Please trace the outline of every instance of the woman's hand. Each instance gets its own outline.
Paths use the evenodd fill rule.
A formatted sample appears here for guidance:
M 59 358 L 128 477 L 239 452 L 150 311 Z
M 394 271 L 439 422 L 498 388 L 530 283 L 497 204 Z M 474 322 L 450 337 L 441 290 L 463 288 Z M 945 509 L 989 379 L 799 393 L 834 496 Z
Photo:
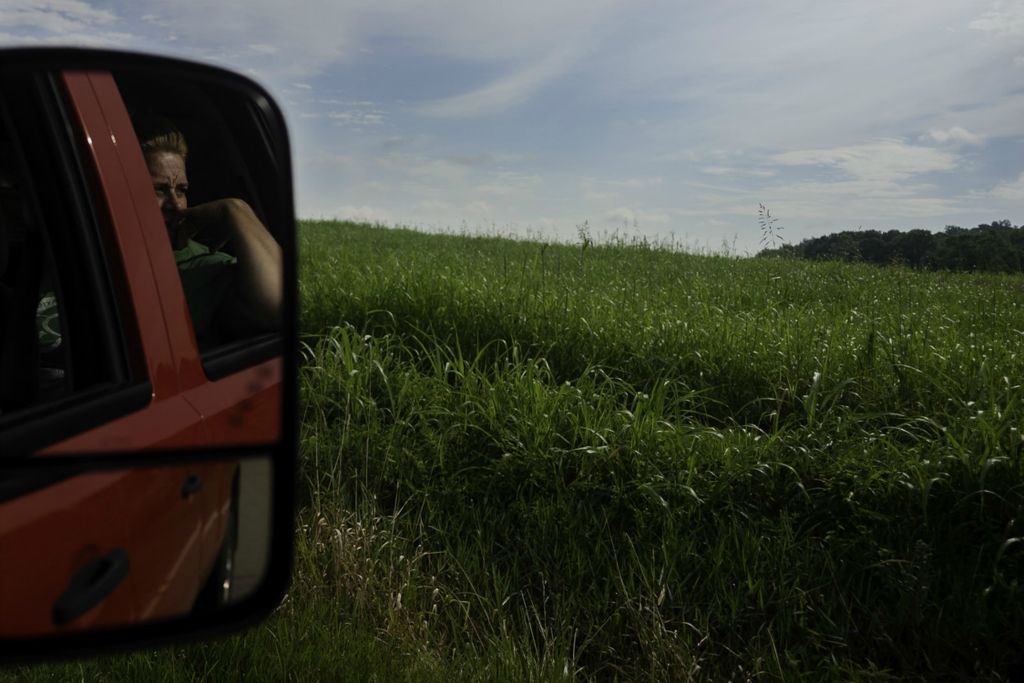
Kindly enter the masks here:
M 179 210 L 176 215 L 174 244 L 179 248 L 183 248 L 189 240 L 197 237 L 213 251 L 218 251 L 233 237 L 230 233 L 231 212 L 241 210 L 231 205 L 236 202 L 248 207 L 241 199 L 220 199 Z
M 223 318 L 228 326 L 235 329 L 238 334 L 279 329 L 283 296 L 282 256 L 280 246 L 245 201 L 235 198 L 216 200 L 181 210 L 178 217 L 178 235 L 184 238 L 184 245 L 191 236 L 198 236 L 215 252 L 230 240 L 237 262 L 237 277 L 234 294 L 223 306 Z

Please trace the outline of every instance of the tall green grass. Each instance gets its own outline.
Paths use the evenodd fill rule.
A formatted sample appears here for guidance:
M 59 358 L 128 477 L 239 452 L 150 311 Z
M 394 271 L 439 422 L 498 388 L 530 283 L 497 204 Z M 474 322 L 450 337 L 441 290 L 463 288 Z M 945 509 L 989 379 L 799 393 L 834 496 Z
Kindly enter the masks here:
M 313 505 L 347 509 L 370 496 L 380 512 L 407 520 L 431 567 L 448 574 L 454 609 L 433 629 L 450 641 L 480 648 L 509 634 L 526 635 L 539 658 L 566 658 L 571 672 L 628 678 L 727 677 L 743 669 L 781 676 L 985 675 L 1019 664 L 1024 618 L 1021 589 L 1022 409 L 1024 281 L 1015 277 L 931 274 L 863 266 L 690 255 L 626 244 L 569 246 L 319 224 L 306 226 L 302 298 L 309 361 L 304 375 L 306 470 Z
M 863 266 L 678 253 L 646 244 L 565 245 L 412 232 L 322 221 L 301 227 L 301 491 L 295 583 L 281 610 L 264 626 L 228 640 L 139 657 L 160 671 L 173 656 L 213 663 L 186 670 L 215 678 L 244 664 L 298 679 L 302 668 L 383 680 L 669 680 L 1006 678 L 1024 664 L 1024 521 L 1024 356 L 1024 280 L 1014 276 L 926 273 Z M 89 662 L 116 677 L 130 666 L 120 659 Z

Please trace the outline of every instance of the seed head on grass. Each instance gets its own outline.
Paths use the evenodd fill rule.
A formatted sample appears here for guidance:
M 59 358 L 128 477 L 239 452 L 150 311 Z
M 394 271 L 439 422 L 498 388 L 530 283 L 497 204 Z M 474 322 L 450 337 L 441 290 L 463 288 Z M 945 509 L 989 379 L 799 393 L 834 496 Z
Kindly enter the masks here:
M 589 223 L 586 219 L 582 224 L 577 225 L 577 235 L 580 243 L 581 253 L 585 253 L 588 248 L 593 245 L 593 240 L 590 231 Z
M 775 225 L 778 220 L 776 217 L 771 216 L 770 211 L 763 203 L 759 203 L 758 218 L 758 222 L 762 233 L 761 244 L 764 247 L 772 248 L 783 245 L 784 241 L 780 233 L 785 228 Z

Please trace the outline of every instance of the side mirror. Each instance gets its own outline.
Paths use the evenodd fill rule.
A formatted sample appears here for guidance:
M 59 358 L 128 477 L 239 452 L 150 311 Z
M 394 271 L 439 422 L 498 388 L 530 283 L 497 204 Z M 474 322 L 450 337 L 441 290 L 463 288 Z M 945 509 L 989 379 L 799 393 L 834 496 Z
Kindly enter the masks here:
M 296 452 L 296 281 L 295 226 L 289 142 L 281 111 L 264 89 L 247 78 L 216 68 L 165 58 L 95 50 L 19 49 L 0 51 L 0 658 L 24 659 L 152 644 L 221 631 L 255 621 L 278 604 L 287 586 L 291 560 Z

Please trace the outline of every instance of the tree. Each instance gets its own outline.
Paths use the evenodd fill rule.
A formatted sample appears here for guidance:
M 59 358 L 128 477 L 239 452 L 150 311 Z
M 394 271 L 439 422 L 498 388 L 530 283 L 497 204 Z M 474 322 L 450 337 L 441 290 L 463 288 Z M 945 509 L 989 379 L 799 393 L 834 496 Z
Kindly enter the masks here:
M 889 230 L 883 233 L 876 230 L 843 231 L 819 237 L 805 239 L 795 246 L 786 245 L 786 250 L 764 250 L 762 254 L 778 254 L 784 251 L 787 255 L 816 260 L 860 260 L 882 265 L 898 262 L 916 268 L 1024 273 L 1024 226 L 1015 227 L 1007 218 L 980 225 L 969 230 L 955 225 L 946 225 L 942 232 L 934 234 L 927 230 L 919 229 L 907 231 Z
M 897 252 L 902 261 L 913 267 L 919 267 L 923 265 L 925 256 L 933 245 L 933 234 L 927 230 L 915 229 L 901 235 L 897 243 Z

